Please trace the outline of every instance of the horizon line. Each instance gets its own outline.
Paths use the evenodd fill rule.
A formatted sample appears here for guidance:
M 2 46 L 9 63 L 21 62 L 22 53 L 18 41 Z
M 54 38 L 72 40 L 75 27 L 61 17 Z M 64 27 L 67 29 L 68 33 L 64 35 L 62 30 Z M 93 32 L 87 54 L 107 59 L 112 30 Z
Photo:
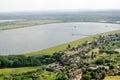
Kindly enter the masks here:
M 19 11 L 7 11 L 9 12 L 5 11 L 1 12 L 0 13 L 25 13 L 34 12 L 32 13 L 37 12 L 73 12 L 78 11 L 85 12 L 90 11 L 88 12 L 92 11 L 90 12 L 99 11 L 120 11 L 120 9 L 63 9 L 59 10 L 33 10 Z

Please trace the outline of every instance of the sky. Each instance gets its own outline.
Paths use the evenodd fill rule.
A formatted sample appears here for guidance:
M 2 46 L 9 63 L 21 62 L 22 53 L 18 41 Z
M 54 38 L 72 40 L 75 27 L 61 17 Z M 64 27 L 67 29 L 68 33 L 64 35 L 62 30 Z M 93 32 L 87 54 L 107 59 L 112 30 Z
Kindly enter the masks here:
M 57 11 L 62 10 L 105 10 L 116 9 L 120 9 L 120 0 L 0 0 L 0 12 L 14 12 L 23 11 L 21 12 L 26 11 L 42 11 L 59 10 Z

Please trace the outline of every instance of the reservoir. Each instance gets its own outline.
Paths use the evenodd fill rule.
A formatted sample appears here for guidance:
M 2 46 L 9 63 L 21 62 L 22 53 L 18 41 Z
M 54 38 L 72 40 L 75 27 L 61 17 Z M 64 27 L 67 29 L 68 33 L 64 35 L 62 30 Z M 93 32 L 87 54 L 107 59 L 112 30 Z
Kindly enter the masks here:
M 0 53 L 1 55 L 16 54 L 20 54 L 30 52 L 36 51 L 51 47 L 68 42 L 92 35 L 104 32 L 106 32 L 114 30 L 118 30 L 120 29 L 120 25 L 118 24 L 101 23 L 85 22 L 71 22 L 67 23 L 57 23 L 41 25 L 33 26 L 24 28 L 20 28 L 8 30 L 0 31 Z

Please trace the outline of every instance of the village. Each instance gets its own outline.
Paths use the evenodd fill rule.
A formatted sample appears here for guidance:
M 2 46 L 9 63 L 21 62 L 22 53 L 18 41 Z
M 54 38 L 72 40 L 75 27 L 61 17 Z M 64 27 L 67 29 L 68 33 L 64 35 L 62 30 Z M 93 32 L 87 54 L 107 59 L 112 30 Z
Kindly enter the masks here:
M 91 76 L 93 80 L 96 79 L 104 79 L 105 76 L 111 75 L 115 76 L 116 75 L 120 75 L 120 65 L 118 61 L 120 61 L 120 59 L 118 60 L 120 54 L 119 50 L 120 46 L 118 45 L 114 45 L 115 43 L 119 43 L 120 45 L 120 34 L 112 34 L 114 35 L 99 36 L 99 37 L 94 39 L 94 41 L 89 42 L 87 41 L 83 44 L 76 47 L 71 47 L 71 45 L 68 45 L 67 49 L 63 51 L 58 52 L 63 54 L 64 55 L 60 56 L 59 62 L 55 62 L 48 65 L 47 64 L 47 68 L 54 68 L 54 69 L 59 71 L 60 70 L 64 71 L 68 76 L 69 78 L 69 80 L 83 80 L 84 75 L 87 74 L 91 75 L 94 71 L 95 75 L 94 74 Z M 110 55 L 116 54 L 119 56 L 112 59 L 112 57 L 109 61 L 108 57 L 101 56 L 101 55 L 105 54 L 106 52 L 106 56 L 107 55 L 111 54 Z M 111 65 L 112 63 L 116 63 L 115 66 Z M 112 45 L 108 47 L 108 48 L 104 45 Z M 108 49 L 111 48 L 111 50 Z M 99 58 L 96 57 L 98 57 L 99 55 Z M 109 44 L 108 42 L 109 40 Z M 99 73 L 98 71 L 99 69 Z

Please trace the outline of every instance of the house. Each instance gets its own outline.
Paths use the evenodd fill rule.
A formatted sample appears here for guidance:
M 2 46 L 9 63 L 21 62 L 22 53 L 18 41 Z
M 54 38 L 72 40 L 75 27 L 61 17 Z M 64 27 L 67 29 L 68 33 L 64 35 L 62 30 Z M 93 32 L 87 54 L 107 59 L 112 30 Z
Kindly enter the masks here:
M 82 73 L 81 69 L 77 69 L 75 70 L 70 73 L 71 77 L 70 80 L 80 80 L 82 77 Z
M 47 65 L 47 68 L 53 68 L 57 70 L 63 69 L 61 68 L 63 67 L 59 64 L 57 63 L 54 63 Z
M 98 67 L 98 65 L 94 64 L 90 64 L 88 67 L 92 69 L 97 69 Z

